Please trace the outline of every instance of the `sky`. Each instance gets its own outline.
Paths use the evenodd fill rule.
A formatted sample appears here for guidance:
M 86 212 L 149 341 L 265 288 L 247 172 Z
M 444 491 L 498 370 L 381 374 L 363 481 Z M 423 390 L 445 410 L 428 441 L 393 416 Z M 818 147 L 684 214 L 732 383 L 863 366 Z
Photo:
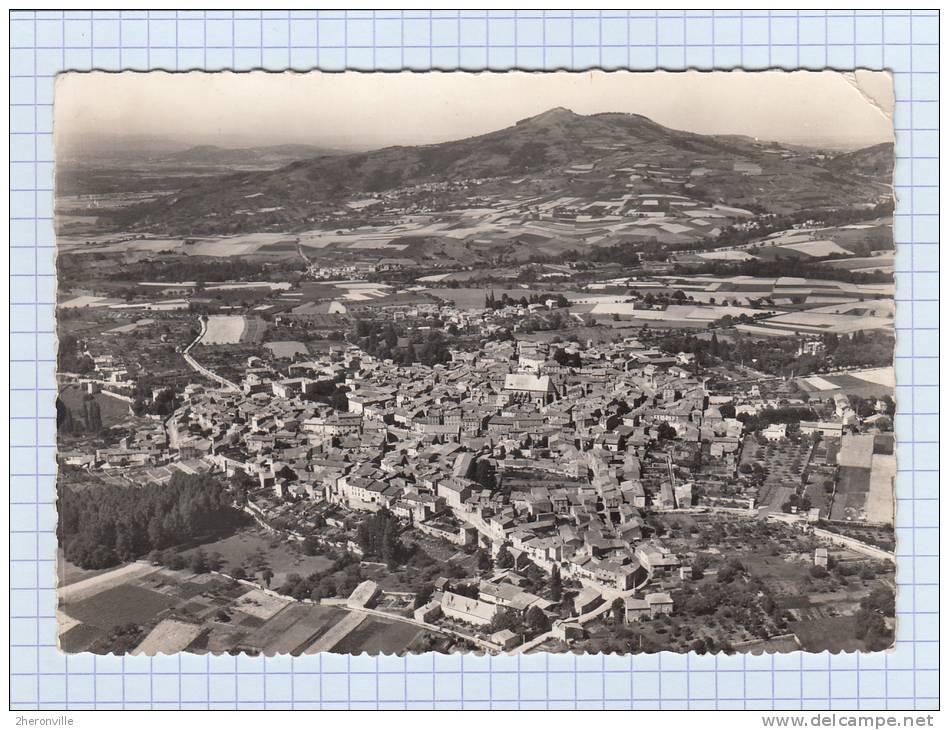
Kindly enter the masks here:
M 766 140 L 854 148 L 892 140 L 893 86 L 887 72 L 780 71 L 658 72 L 550 72 L 289 73 L 122 72 L 64 73 L 57 78 L 54 112 L 56 141 L 73 142 L 87 135 L 169 136 L 195 144 L 217 143 L 227 147 L 294 142 L 349 149 L 366 149 L 399 144 L 427 144 L 469 137 L 503 128 L 554 107 L 565 107 L 579 114 L 621 112 L 642 114 L 665 126 L 706 134 L 740 134 Z

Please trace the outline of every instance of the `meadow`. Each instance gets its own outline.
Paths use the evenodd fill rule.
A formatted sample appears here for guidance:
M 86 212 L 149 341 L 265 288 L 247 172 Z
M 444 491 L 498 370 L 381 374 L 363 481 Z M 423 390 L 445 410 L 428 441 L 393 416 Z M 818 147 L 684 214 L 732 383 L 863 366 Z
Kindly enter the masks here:
M 297 544 L 277 540 L 260 530 L 251 528 L 237 533 L 221 540 L 200 546 L 209 555 L 219 552 L 224 562 L 224 572 L 242 565 L 249 574 L 255 569 L 258 562 L 265 562 L 275 574 L 270 583 L 275 587 L 282 585 L 291 572 L 306 576 L 312 573 L 325 570 L 332 565 L 331 561 L 321 556 L 306 556 L 299 549 Z M 185 553 L 186 558 L 198 548 Z

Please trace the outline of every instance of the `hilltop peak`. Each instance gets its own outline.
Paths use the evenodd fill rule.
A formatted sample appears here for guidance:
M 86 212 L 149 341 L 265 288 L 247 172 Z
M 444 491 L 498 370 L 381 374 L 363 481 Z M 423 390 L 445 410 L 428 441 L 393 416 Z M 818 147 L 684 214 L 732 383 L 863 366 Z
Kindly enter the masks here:
M 528 188 L 542 197 L 559 190 L 566 199 L 594 195 L 601 202 L 604 189 L 633 196 L 690 196 L 702 201 L 720 200 L 741 209 L 760 208 L 782 212 L 807 206 L 869 202 L 861 175 L 888 180 L 890 157 L 880 152 L 833 160 L 811 158 L 807 152 L 775 154 L 750 140 L 672 130 L 639 114 L 609 112 L 584 115 L 556 106 L 510 126 L 470 138 L 419 146 L 395 146 L 367 152 L 332 155 L 318 149 L 287 147 L 232 151 L 189 151 L 169 162 L 210 167 L 231 166 L 236 172 L 227 182 L 207 175 L 172 197 L 127 206 L 112 215 L 116 228 L 186 232 L 188 236 L 215 234 L 246 227 L 301 229 L 317 220 L 332 226 L 349 198 L 365 199 L 368 194 L 396 191 L 390 207 L 403 211 L 428 210 L 427 189 L 442 191 L 457 205 L 483 196 Z M 772 195 L 779 179 L 784 197 L 777 201 Z M 658 228 L 663 233 L 681 240 L 688 236 Z M 829 172 L 838 176 L 830 183 Z
M 581 116 L 566 107 L 556 106 L 536 116 L 537 118 L 550 117 L 561 117 L 563 116 L 572 117 Z
M 537 115 L 520 120 L 515 124 L 520 125 L 526 123 L 570 121 L 583 117 L 564 107 L 555 107 Z

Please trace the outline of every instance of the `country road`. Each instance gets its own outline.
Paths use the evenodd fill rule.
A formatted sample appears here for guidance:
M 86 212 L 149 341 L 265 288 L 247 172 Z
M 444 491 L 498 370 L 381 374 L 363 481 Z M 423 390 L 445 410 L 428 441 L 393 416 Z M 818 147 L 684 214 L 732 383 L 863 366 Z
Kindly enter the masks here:
M 302 245 L 298 238 L 297 243 L 297 252 L 298 254 L 304 262 L 306 269 L 310 266 L 312 262 L 311 261 L 304 251 Z
M 200 343 L 206 332 L 207 328 L 207 324 L 205 320 L 199 317 L 201 329 L 195 340 L 190 343 L 182 352 L 184 358 L 190 367 L 203 376 L 217 383 L 226 390 L 235 391 L 240 391 L 239 386 L 217 374 L 199 363 L 191 356 L 190 352 L 194 346 Z

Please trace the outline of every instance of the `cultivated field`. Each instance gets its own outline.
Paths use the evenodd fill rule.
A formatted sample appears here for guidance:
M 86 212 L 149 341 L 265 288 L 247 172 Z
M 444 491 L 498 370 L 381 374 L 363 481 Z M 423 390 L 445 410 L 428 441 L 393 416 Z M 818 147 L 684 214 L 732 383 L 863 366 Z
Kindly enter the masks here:
M 288 282 L 258 282 L 237 282 L 215 285 L 209 285 L 204 288 L 208 291 L 230 290 L 253 289 L 269 289 L 273 291 L 285 291 L 291 289 L 292 285 Z
M 306 345 L 301 342 L 295 341 L 279 341 L 265 343 L 264 347 L 268 349 L 276 358 L 291 358 L 298 354 L 307 355 L 308 351 Z
M 887 271 L 892 271 L 895 261 L 895 256 L 891 254 L 882 255 L 867 257 L 856 257 L 838 260 L 831 260 L 824 263 L 835 268 L 839 268 L 851 271 L 872 271 L 876 270 Z
M 256 317 L 248 317 L 240 315 L 212 315 L 208 317 L 206 332 L 201 341 L 202 345 L 230 345 L 244 343 L 255 343 L 261 340 L 266 329 L 266 322 Z
M 173 654 L 184 650 L 201 634 L 201 626 L 171 619 L 162 621 L 150 632 L 142 643 L 138 645 L 132 653 L 152 656 L 160 652 L 167 654 Z
M 286 607 L 276 616 L 244 639 L 245 643 L 260 648 L 260 652 L 268 656 L 282 654 L 300 654 L 306 646 L 310 646 L 334 626 L 347 616 L 346 611 L 334 607 L 302 604 L 293 604 Z
M 130 623 L 143 624 L 176 603 L 174 599 L 160 593 L 132 584 L 124 583 L 106 589 L 91 596 L 73 603 L 66 603 L 64 609 L 69 616 L 85 624 L 104 630 Z
M 207 345 L 218 345 L 237 344 L 241 341 L 245 326 L 245 317 L 237 315 L 213 315 L 208 317 L 206 331 L 200 343 Z
M 752 325 L 738 325 L 737 330 L 757 334 L 766 334 L 776 336 L 786 336 L 794 334 L 818 334 L 825 333 L 848 334 L 858 331 L 864 331 L 878 329 L 889 329 L 893 327 L 893 320 L 885 317 L 863 316 L 844 314 L 834 314 L 811 311 L 805 311 L 779 315 Z
M 346 281 L 307 282 L 303 286 L 301 301 L 316 301 L 328 299 L 339 299 L 349 301 L 363 301 L 380 298 L 386 296 L 392 292 L 392 287 L 386 284 L 357 281 Z
M 897 472 L 896 457 L 892 454 L 874 454 L 872 460 L 871 477 L 865 510 L 868 521 L 882 523 L 893 524 L 895 507 L 894 498 L 894 480 Z
M 820 393 L 822 397 L 828 395 L 835 395 L 834 391 L 866 397 L 892 395 L 895 387 L 895 371 L 893 367 L 885 367 L 819 376 L 813 376 L 796 379 L 796 383 L 805 391 Z
M 804 242 L 785 244 L 784 248 L 802 253 L 808 256 L 815 257 L 824 257 L 834 255 L 847 255 L 849 252 L 841 247 L 833 241 L 825 240 L 816 240 Z
M 257 232 L 228 237 L 204 239 L 185 247 L 185 252 L 191 255 L 212 256 L 236 256 L 252 254 L 257 252 L 265 246 L 291 240 L 296 237 L 283 233 L 277 233 Z
M 362 622 L 333 648 L 334 653 L 349 654 L 359 654 L 363 652 L 390 654 L 402 654 L 421 634 L 425 633 L 423 629 L 415 626 L 399 622 L 390 622 L 374 617 L 369 617 Z
M 108 637 L 120 631 L 128 638 L 130 653 L 149 655 L 181 651 L 222 653 L 239 650 L 269 655 L 327 650 L 348 653 L 367 651 L 402 652 L 414 642 L 430 635 L 423 628 L 334 606 L 299 602 L 210 573 L 198 574 L 155 567 L 142 563 L 133 563 L 75 584 L 62 598 L 59 612 L 61 648 L 68 652 L 88 651 L 103 653 L 113 647 Z

